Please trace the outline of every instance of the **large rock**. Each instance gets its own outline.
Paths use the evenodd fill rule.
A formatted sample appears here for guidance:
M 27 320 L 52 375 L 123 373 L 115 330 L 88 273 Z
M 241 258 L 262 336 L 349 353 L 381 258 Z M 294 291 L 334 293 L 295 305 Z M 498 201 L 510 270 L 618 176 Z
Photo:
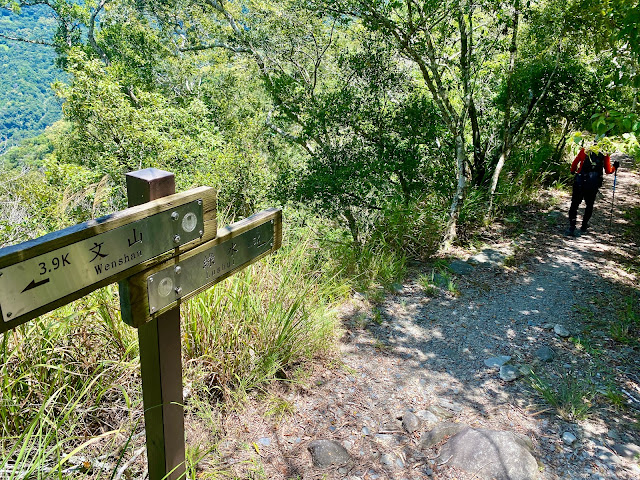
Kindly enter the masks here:
M 467 428 L 450 438 L 440 451 L 440 461 L 449 465 L 471 473 L 481 478 L 500 480 L 533 480 L 538 478 L 538 465 L 531 452 L 531 447 L 526 440 L 511 432 Z
M 483 251 L 469 258 L 467 262 L 472 265 L 484 265 L 499 266 L 503 266 L 506 258 L 505 254 L 499 251 L 492 249 L 484 249 Z
M 316 467 L 325 468 L 334 465 L 342 465 L 348 463 L 351 459 L 351 457 L 346 449 L 339 443 L 333 440 L 321 439 L 312 441 L 308 446 L 308 449 L 311 455 L 313 463 Z
M 463 430 L 468 428 L 468 426 L 461 423 L 447 422 L 443 422 L 438 424 L 431 430 L 422 435 L 420 441 L 420 449 L 427 449 L 441 442 L 446 437 L 454 435 Z
M 450 263 L 448 267 L 450 271 L 456 274 L 461 275 L 466 275 L 471 273 L 474 271 L 474 267 L 468 263 L 460 260 L 455 260 Z

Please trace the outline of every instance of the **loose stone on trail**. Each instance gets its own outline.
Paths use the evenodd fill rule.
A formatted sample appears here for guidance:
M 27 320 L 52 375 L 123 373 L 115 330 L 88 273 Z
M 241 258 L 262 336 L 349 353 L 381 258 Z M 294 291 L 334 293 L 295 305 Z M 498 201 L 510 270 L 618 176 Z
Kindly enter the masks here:
M 263 438 L 258 439 L 257 443 L 260 445 L 265 446 L 269 446 L 271 443 L 271 439 L 268 437 L 261 437 Z
M 311 455 L 314 466 L 321 468 L 325 468 L 334 465 L 343 465 L 347 463 L 351 460 L 351 457 L 347 450 L 339 443 L 333 440 L 321 439 L 312 441 L 308 446 L 308 449 Z
M 421 422 L 419 418 L 411 412 L 407 411 L 403 415 L 402 420 L 402 424 L 404 429 L 409 433 L 413 433 L 420 428 Z
M 563 338 L 566 338 L 570 336 L 570 332 L 563 325 L 559 324 L 555 324 L 553 328 L 555 333 L 559 336 Z
M 509 382 L 515 380 L 521 376 L 520 370 L 516 367 L 512 365 L 503 365 L 500 369 L 500 378 L 505 381 Z
M 474 267 L 468 263 L 461 260 L 454 260 L 449 264 L 448 268 L 454 273 L 460 275 L 466 275 L 471 273 L 474 271 Z
M 570 446 L 574 444 L 576 442 L 577 438 L 573 433 L 569 432 L 564 432 L 562 436 L 562 439 L 565 444 Z
M 511 356 L 499 356 L 497 357 L 493 357 L 485 360 L 484 362 L 486 366 L 491 368 L 494 367 L 501 367 L 505 364 L 511 360 Z
M 463 410 L 463 406 L 460 403 L 449 400 L 445 398 L 438 398 L 437 402 L 439 406 L 448 410 L 455 413 L 459 413 Z
M 474 474 L 480 478 L 502 480 L 533 480 L 538 478 L 538 465 L 531 452 L 530 442 L 511 432 L 468 428 L 453 436 L 441 449 L 439 457 L 442 464 L 446 464 Z
M 439 422 L 441 420 L 434 413 L 428 410 L 422 410 L 418 412 L 417 411 L 416 415 L 421 421 L 427 424 L 435 424 Z
M 534 352 L 535 357 L 539 360 L 543 362 L 550 362 L 554 359 L 555 354 L 554 350 L 548 346 L 547 347 L 546 345 L 541 347 Z
M 469 258 L 466 262 L 472 265 L 489 265 L 493 266 L 500 267 L 504 266 L 506 255 L 499 251 L 492 249 L 484 249 L 483 251 Z

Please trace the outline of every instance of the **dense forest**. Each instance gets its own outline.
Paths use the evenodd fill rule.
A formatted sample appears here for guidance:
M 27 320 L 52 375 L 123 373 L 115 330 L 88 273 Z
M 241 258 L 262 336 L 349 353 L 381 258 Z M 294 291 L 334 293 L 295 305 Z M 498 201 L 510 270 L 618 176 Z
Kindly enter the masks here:
M 436 223 L 447 245 L 456 238 L 458 226 L 484 218 L 500 203 L 540 183 L 561 180 L 563 154 L 581 130 L 617 137 L 636 149 L 638 61 L 637 12 L 632 1 L 611 1 L 602 6 L 583 0 L 568 2 L 441 2 L 293 1 L 276 4 L 265 2 L 136 2 L 103 0 L 95 3 L 22 1 L 24 5 L 40 4 L 40 10 L 23 9 L 30 22 L 6 34 L 52 45 L 41 61 L 54 55 L 70 80 L 55 83 L 55 93 L 64 104 L 65 122 L 43 140 L 49 161 L 88 170 L 80 184 L 67 186 L 77 191 L 101 180 L 120 199 L 124 172 L 153 165 L 177 172 L 182 186 L 206 182 L 220 189 L 220 199 L 232 215 L 246 215 L 266 200 L 294 205 L 330 219 L 348 230 L 354 244 L 362 244 L 400 212 L 409 212 L 408 235 L 393 240 L 417 254 L 426 243 L 423 232 Z M 21 134 L 41 128 L 55 113 L 55 100 L 40 100 L 30 114 L 43 120 L 21 120 L 17 114 L 20 80 L 4 81 L 5 126 L 23 122 Z M 15 59 L 27 43 L 3 39 L 4 61 Z M 11 25 L 20 3 L 4 1 L 2 22 Z M 58 28 L 52 38 L 46 32 L 54 20 Z M 8 164 L 20 163 L 14 151 Z M 35 85 L 46 92 L 46 80 Z
M 53 47 L 41 43 L 50 43 L 56 30 L 56 20 L 51 11 L 42 5 L 23 9 L 22 14 L 18 15 L 7 9 L 0 9 L 0 95 L 0 140 L 3 144 L 0 151 L 8 146 L 17 144 L 20 140 L 40 134 L 45 128 L 61 118 L 61 102 L 56 97 L 51 87 L 56 80 L 65 78 L 63 72 L 54 66 L 56 55 Z M 25 41 L 15 41 L 20 38 Z
M 152 166 L 175 173 L 178 191 L 203 184 L 217 188 L 220 224 L 247 216 L 266 206 L 284 207 L 286 246 L 275 261 L 252 270 L 252 288 L 238 280 L 232 297 L 242 303 L 277 298 L 290 318 L 301 319 L 276 354 L 268 343 L 278 322 L 272 315 L 241 316 L 242 309 L 217 290 L 187 308 L 190 369 L 210 362 L 222 373 L 201 386 L 229 398 L 229 391 L 248 388 L 324 348 L 336 331 L 327 311 L 346 290 L 389 286 L 405 272 L 408 258 L 424 259 L 459 242 L 472 241 L 474 235 L 536 196 L 541 187 L 568 185 L 568 161 L 581 146 L 610 152 L 617 149 L 640 159 L 638 88 L 640 84 L 640 6 L 637 0 L 424 0 L 278 0 L 85 0 L 0 0 L 0 139 L 19 144 L 0 152 L 0 245 L 11 244 L 126 207 L 124 173 Z M 3 380 L 2 398 L 41 399 L 40 388 L 66 406 L 82 400 L 73 395 L 122 398 L 120 381 L 128 367 L 85 361 L 54 372 L 43 367 L 33 379 L 26 365 L 14 359 L 24 354 L 17 340 L 55 334 L 40 325 L 63 317 L 74 327 L 79 312 L 95 320 L 82 326 L 91 338 L 104 336 L 104 327 L 115 340 L 86 353 L 87 343 L 70 346 L 64 334 L 45 342 L 65 351 L 76 347 L 89 357 L 136 359 L 135 339 L 115 322 L 116 294 L 107 289 L 73 310 L 64 310 L 24 328 L 4 342 Z M 3 437 L 19 436 L 34 424 L 47 433 L 52 412 L 27 408 L 27 399 L 8 416 L 0 415 Z M 101 433 L 100 414 L 88 410 L 57 420 L 84 425 L 83 438 Z M 208 302 L 235 318 L 240 326 L 220 335 L 208 326 L 213 314 L 203 307 Z M 231 356 L 220 345 L 237 333 L 246 336 L 226 343 L 255 345 Z M 247 325 L 262 317 L 274 322 L 268 329 Z M 99 395 L 88 381 L 99 376 Z M 268 281 L 274 276 L 283 281 L 278 287 Z

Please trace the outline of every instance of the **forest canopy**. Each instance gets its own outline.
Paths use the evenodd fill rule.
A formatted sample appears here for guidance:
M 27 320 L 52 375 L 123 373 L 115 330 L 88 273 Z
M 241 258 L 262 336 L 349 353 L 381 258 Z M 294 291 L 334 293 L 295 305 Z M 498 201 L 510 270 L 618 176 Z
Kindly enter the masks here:
M 43 132 L 45 128 L 62 117 L 61 104 L 50 87 L 57 80 L 65 78 L 64 73 L 54 65 L 56 54 L 52 46 L 34 42 L 50 43 L 57 28 L 56 19 L 50 9 L 43 6 L 35 6 L 23 9 L 20 15 L 5 8 L 0 8 L 0 86 L 0 141 L 14 146 L 22 139 L 32 137 Z M 19 42 L 15 39 L 29 40 Z
M 264 1 L 176 0 L 0 1 L 0 11 L 27 14 L 25 6 L 38 5 L 56 22 L 52 38 L 34 19 L 17 32 L 5 28 L 1 45 L 18 48 L 25 43 L 6 38 L 13 35 L 51 44 L 49 52 L 67 75 L 53 87 L 63 105 L 65 124 L 47 137 L 48 164 L 73 164 L 87 170 L 87 183 L 106 182 L 115 198 L 122 198 L 123 173 L 151 166 L 175 171 L 181 186 L 207 183 L 220 189 L 220 201 L 232 216 L 249 214 L 267 200 L 317 214 L 345 228 L 356 246 L 403 218 L 407 232 L 393 241 L 414 254 L 432 245 L 434 234 L 449 245 L 466 226 L 481 222 L 534 186 L 564 178 L 563 155 L 584 132 L 618 137 L 632 155 L 638 150 L 638 1 L 616 0 L 595 3 L 584 0 L 437 1 L 307 0 Z M 20 163 L 14 152 L 11 164 Z

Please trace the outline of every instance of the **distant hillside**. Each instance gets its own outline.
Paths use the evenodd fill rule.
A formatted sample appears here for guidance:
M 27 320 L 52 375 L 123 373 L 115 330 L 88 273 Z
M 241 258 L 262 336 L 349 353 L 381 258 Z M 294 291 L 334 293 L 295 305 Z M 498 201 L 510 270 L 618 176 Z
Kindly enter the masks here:
M 52 47 L 22 42 L 18 42 L 0 38 L 0 143 L 7 139 L 9 144 L 14 144 L 25 138 L 32 137 L 41 133 L 46 127 L 61 118 L 61 104 L 51 90 L 51 84 L 57 79 L 63 79 L 63 72 L 54 67 L 55 53 Z M 0 33 L 10 37 L 46 40 L 51 39 L 55 32 L 55 20 L 47 8 L 41 6 L 24 8 L 19 16 L 5 9 L 0 9 Z

